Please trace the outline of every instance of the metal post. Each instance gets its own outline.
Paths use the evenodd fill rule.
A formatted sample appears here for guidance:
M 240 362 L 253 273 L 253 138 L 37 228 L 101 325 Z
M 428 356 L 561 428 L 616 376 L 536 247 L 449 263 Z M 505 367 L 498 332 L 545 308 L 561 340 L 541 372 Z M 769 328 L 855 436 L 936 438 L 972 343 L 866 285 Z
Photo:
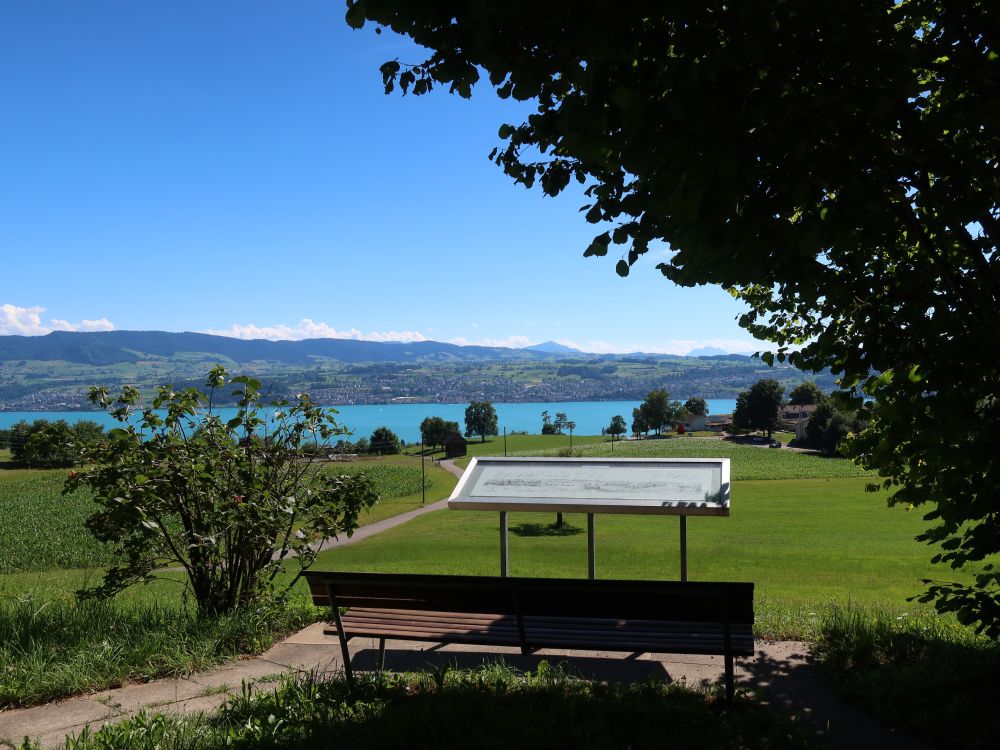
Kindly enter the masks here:
M 686 515 L 679 516 L 680 522 L 680 561 L 681 565 L 680 580 L 687 581 L 687 530 Z
M 508 513 L 505 511 L 500 511 L 500 561 L 501 577 L 509 577 L 508 556 Z
M 423 440 L 423 436 L 421 433 L 421 474 L 422 480 L 421 484 L 422 492 L 422 498 L 421 505 L 425 504 L 426 485 L 425 474 L 425 452 Z
M 504 425 L 503 429 L 504 449 L 504 456 L 507 457 L 507 443 L 506 428 Z
M 588 512 L 588 577 L 592 580 L 596 578 L 596 553 L 595 530 L 595 514 Z

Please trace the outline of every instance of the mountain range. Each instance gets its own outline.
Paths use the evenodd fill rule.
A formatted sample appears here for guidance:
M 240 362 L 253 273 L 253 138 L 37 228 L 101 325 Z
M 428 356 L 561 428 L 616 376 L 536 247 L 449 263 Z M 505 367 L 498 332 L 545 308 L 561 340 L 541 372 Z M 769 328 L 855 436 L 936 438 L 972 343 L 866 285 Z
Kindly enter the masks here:
M 205 359 L 215 357 L 239 363 L 262 362 L 303 365 L 324 361 L 349 364 L 391 362 L 472 362 L 537 359 L 556 356 L 571 357 L 606 357 L 642 355 L 594 355 L 551 341 L 518 349 L 501 347 L 465 346 L 433 341 L 400 343 L 327 338 L 275 341 L 260 339 L 240 339 L 193 332 L 121 331 L 103 332 L 74 332 L 56 331 L 43 336 L 0 335 L 0 363 L 23 360 L 56 361 L 95 366 L 140 362 L 152 358 L 169 358 L 181 354 L 203 354 Z M 719 356 L 727 353 L 711 347 L 693 351 L 690 356 Z

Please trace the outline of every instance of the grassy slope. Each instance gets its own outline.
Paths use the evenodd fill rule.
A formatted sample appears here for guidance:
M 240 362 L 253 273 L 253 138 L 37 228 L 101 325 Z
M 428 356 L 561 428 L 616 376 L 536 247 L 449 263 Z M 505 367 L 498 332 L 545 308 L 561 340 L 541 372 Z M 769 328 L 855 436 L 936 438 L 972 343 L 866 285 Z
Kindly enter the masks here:
M 732 495 L 733 512 L 729 518 L 693 518 L 688 523 L 689 573 L 692 580 L 748 580 L 756 582 L 759 596 L 799 603 L 851 598 L 865 601 L 900 600 L 920 590 L 919 579 L 934 574 L 926 549 L 913 542 L 913 536 L 924 526 L 920 517 L 900 509 L 887 509 L 879 497 L 864 492 L 864 478 L 840 478 L 811 480 L 747 481 L 734 484 Z M 450 511 L 423 517 L 356 546 L 325 552 L 318 563 L 322 568 L 424 572 L 466 572 L 489 575 L 498 573 L 499 514 Z M 676 518 L 602 515 L 597 518 L 597 574 L 609 578 L 675 578 L 678 574 L 678 522 Z M 560 536 L 545 534 L 553 514 L 510 514 L 510 562 L 512 575 L 582 576 L 586 574 L 586 539 L 584 515 L 566 514 L 577 533 Z

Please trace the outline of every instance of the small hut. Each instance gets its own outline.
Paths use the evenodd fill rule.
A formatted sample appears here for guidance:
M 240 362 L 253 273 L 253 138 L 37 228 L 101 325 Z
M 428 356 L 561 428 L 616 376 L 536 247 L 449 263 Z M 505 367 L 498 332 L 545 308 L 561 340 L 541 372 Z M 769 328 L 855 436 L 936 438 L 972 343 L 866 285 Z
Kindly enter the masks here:
M 452 432 L 446 436 L 443 442 L 446 458 L 450 459 L 460 457 L 467 455 L 467 441 L 463 436 L 456 432 Z

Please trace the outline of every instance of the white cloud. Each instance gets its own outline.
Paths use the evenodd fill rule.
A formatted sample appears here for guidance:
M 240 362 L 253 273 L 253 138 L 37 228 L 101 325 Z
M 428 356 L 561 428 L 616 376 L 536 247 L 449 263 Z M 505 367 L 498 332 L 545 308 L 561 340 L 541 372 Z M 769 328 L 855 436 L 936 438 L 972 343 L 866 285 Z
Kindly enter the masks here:
M 326 338 L 349 339 L 384 342 L 398 342 L 407 343 L 428 340 L 421 332 L 410 331 L 363 332 L 358 329 L 338 330 L 328 324 L 305 318 L 294 325 L 280 324 L 268 326 L 258 326 L 254 324 L 234 324 L 226 329 L 206 329 L 203 333 L 243 339 L 296 340 L 316 338 Z
M 525 336 L 516 335 L 512 335 L 503 339 L 485 338 L 473 341 L 463 337 L 449 338 L 447 342 L 461 346 L 480 346 L 491 347 L 522 348 L 537 343 Z
M 94 320 L 85 320 L 75 323 L 61 319 L 51 319 L 47 326 L 42 319 L 42 315 L 47 309 L 41 306 L 23 307 L 5 303 L 0 306 L 0 335 L 27 335 L 31 336 L 44 335 L 56 330 L 63 331 L 107 331 L 114 330 L 114 324 L 106 318 L 102 318 Z

